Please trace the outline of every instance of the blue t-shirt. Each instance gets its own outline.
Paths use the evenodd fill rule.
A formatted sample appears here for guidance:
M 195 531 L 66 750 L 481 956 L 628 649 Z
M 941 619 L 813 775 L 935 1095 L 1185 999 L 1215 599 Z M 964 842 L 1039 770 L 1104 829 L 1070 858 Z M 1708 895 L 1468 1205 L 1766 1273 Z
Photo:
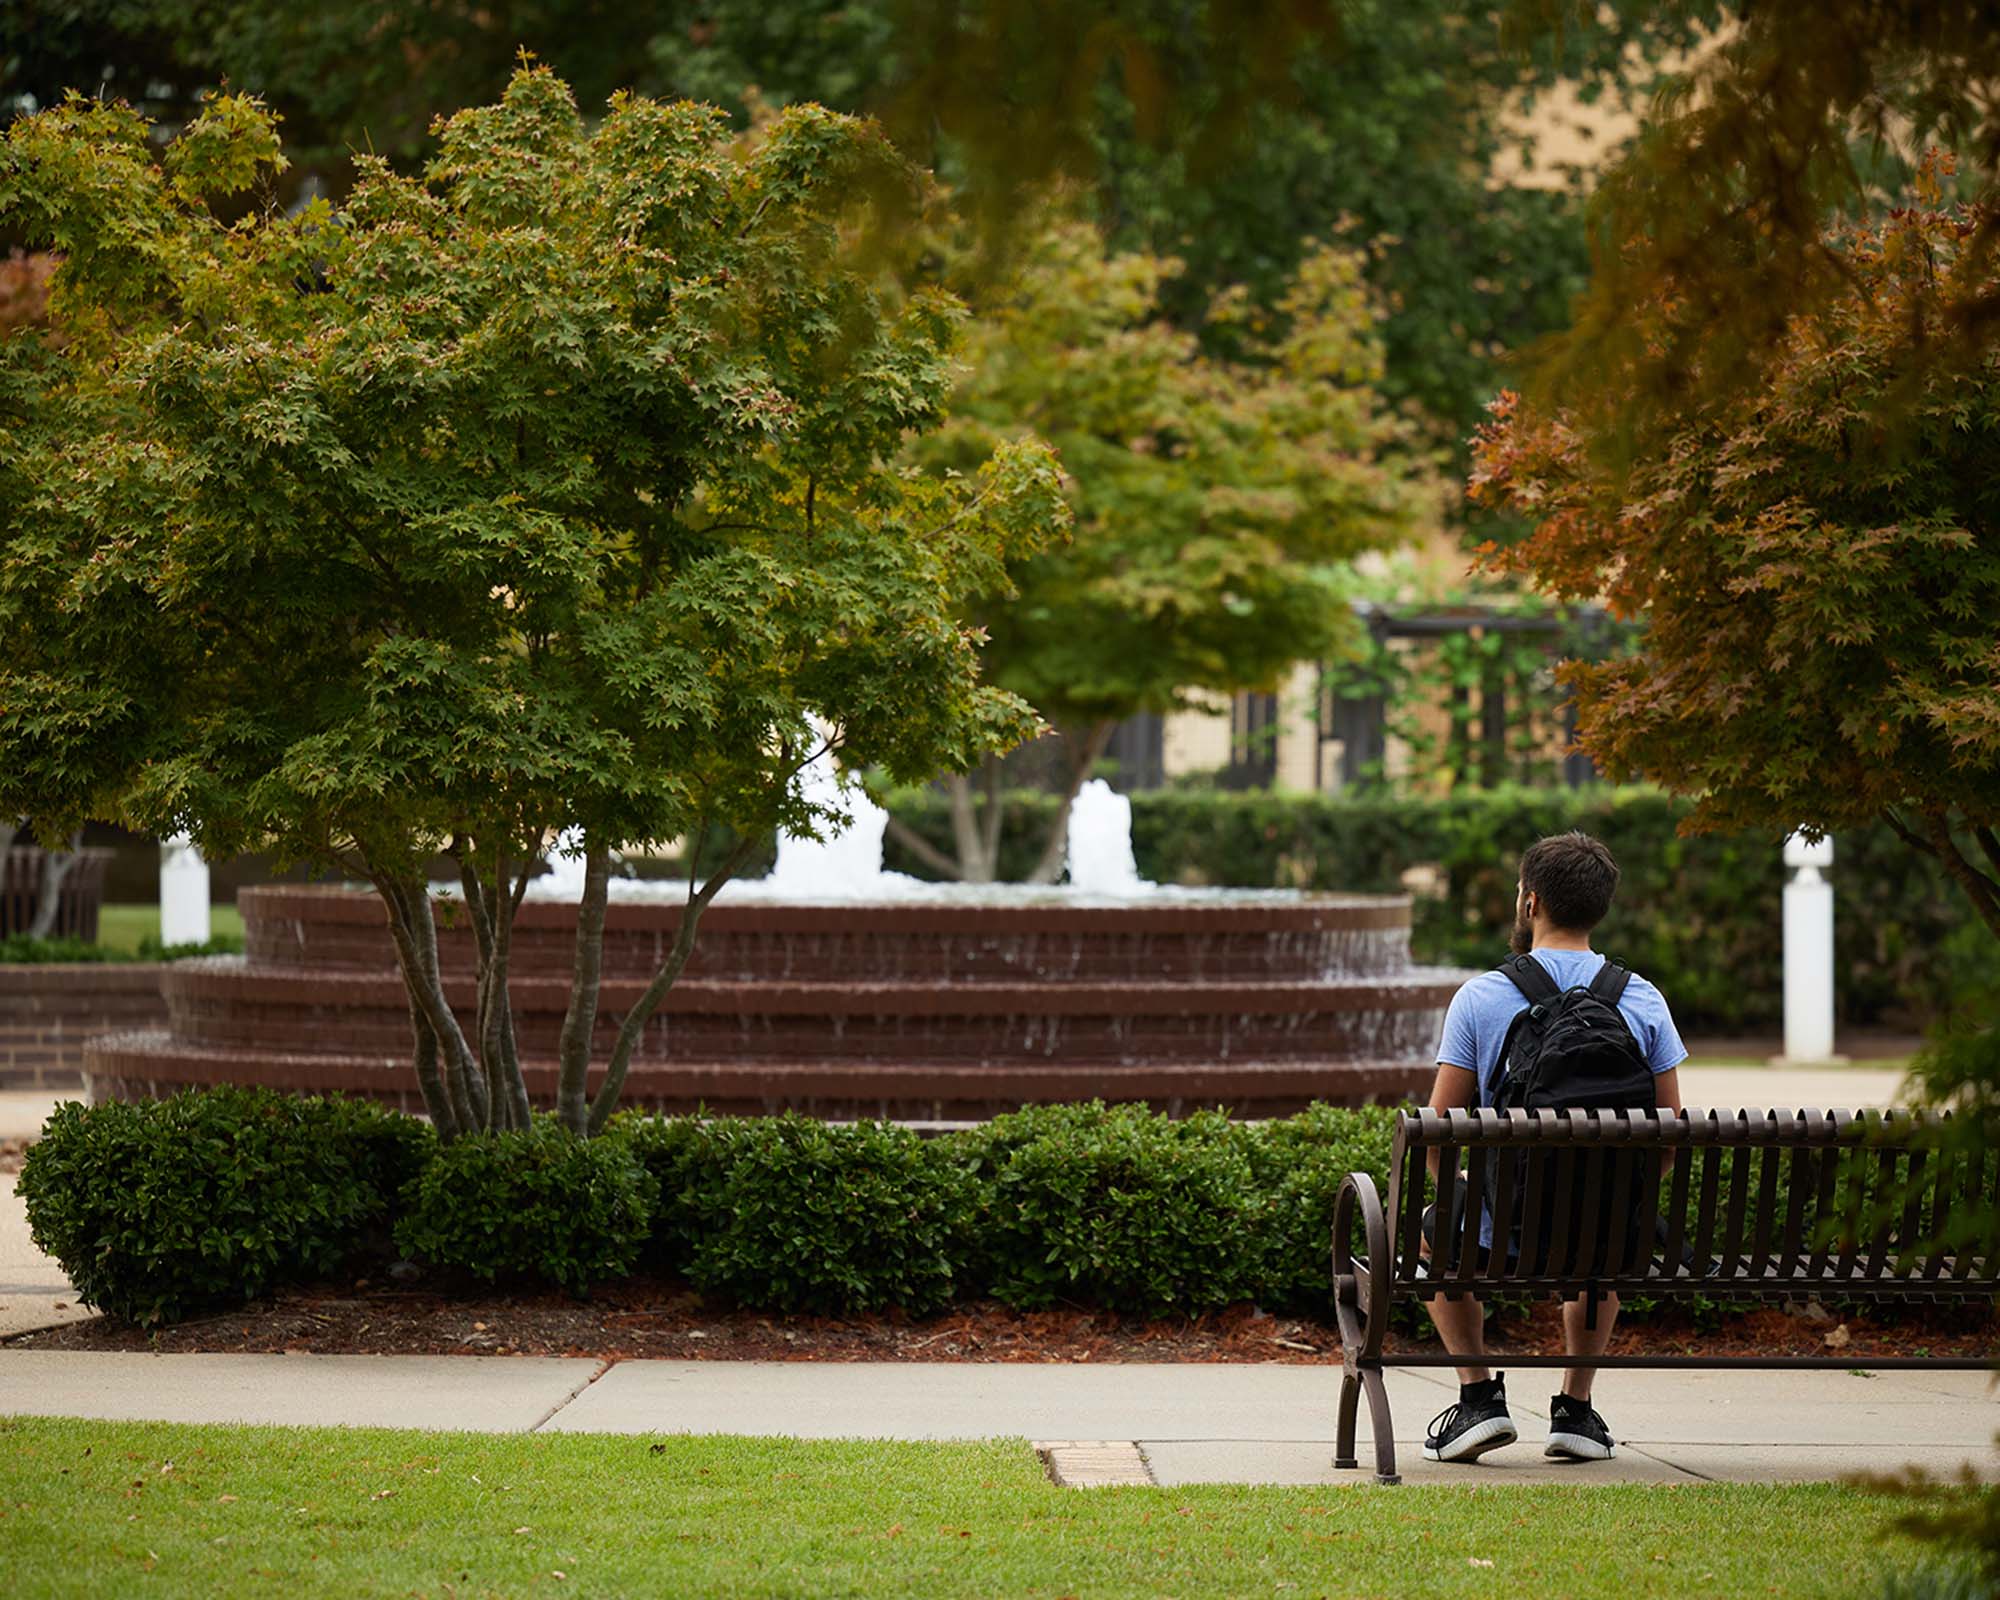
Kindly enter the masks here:
M 1530 1003 L 1509 977 L 1498 971 L 1485 972 L 1461 986 L 1448 1007 L 1436 1061 L 1477 1073 L 1476 1106 L 1492 1106 L 1501 1048 L 1513 1018 Z M 1618 1008 L 1655 1075 L 1676 1067 L 1689 1056 L 1659 989 L 1635 973 L 1621 996 Z M 1561 990 L 1588 985 L 1607 958 L 1597 952 L 1539 948 L 1532 953 Z M 1493 1225 L 1482 1209 L 1480 1243 L 1491 1248 Z
M 1475 1106 L 1492 1106 L 1501 1048 L 1513 1019 L 1529 1002 L 1506 974 L 1490 970 L 1462 985 L 1448 1007 L 1436 1061 L 1476 1072 L 1478 1084 Z M 1635 973 L 1620 998 L 1619 1009 L 1654 1074 L 1677 1067 L 1688 1055 L 1659 989 Z M 1587 985 L 1606 961 L 1603 955 L 1588 950 L 1538 949 L 1531 953 L 1561 990 Z

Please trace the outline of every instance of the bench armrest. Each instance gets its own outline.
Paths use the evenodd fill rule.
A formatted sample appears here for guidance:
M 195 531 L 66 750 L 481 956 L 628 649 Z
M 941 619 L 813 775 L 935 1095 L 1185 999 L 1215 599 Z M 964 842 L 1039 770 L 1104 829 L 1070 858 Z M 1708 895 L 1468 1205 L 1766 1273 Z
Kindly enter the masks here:
M 1387 1224 L 1372 1175 L 1353 1171 L 1343 1181 L 1336 1198 L 1333 1222 L 1332 1261 L 1335 1314 L 1343 1345 L 1343 1358 L 1351 1371 L 1358 1362 L 1380 1359 L 1388 1319 L 1387 1290 L 1392 1270 Z M 1353 1252 L 1356 1219 L 1360 1221 L 1366 1258 L 1357 1258 Z

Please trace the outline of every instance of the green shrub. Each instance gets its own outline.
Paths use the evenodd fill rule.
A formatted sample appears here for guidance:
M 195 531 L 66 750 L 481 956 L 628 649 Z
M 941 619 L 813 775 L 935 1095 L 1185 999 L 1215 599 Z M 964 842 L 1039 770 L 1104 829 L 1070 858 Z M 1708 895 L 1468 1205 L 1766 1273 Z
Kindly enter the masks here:
M 836 1126 L 791 1114 L 756 1118 L 621 1119 L 618 1133 L 660 1182 L 653 1255 L 659 1263 L 684 1274 L 695 1287 L 750 1307 L 835 1314 L 898 1306 L 917 1315 L 941 1307 L 966 1287 L 957 1265 L 965 1256 L 974 1184 L 953 1146 L 890 1124 L 870 1122 Z
M 236 934 L 217 934 L 205 941 L 165 944 L 158 935 L 148 934 L 140 938 L 137 947 L 137 959 L 143 961 L 172 961 L 201 956 L 241 954 L 245 948 L 243 936 Z
M 1334 1205 L 1341 1184 L 1351 1171 L 1370 1173 L 1386 1205 L 1396 1111 L 1387 1107 L 1337 1108 L 1317 1104 L 1296 1117 L 1243 1126 L 1253 1182 L 1272 1199 L 1266 1225 L 1267 1267 L 1260 1300 L 1271 1308 L 1331 1315 L 1331 1246 Z
M 184 1093 L 159 1102 L 60 1105 L 25 1158 L 20 1184 L 34 1241 L 62 1265 L 83 1302 L 125 1321 L 146 1325 L 175 1321 L 204 1306 L 255 1296 L 280 1282 L 330 1272 L 386 1218 L 398 1176 L 413 1168 L 430 1134 L 420 1123 L 358 1103 L 294 1098 L 262 1090 L 224 1087 Z
M 595 1282 L 631 1274 L 646 1248 L 659 1185 L 623 1139 L 583 1140 L 544 1114 L 527 1129 L 467 1136 L 440 1147 L 403 1192 L 394 1239 L 411 1259 L 464 1271 L 489 1281 L 538 1279 L 582 1294 Z
M 1785 872 L 1776 840 L 1756 835 L 1679 835 L 1688 806 L 1655 790 L 1597 786 L 1576 790 L 1506 788 L 1434 797 L 1377 793 L 1308 795 L 1186 790 L 1133 794 L 1133 845 L 1140 870 L 1159 883 L 1399 892 L 1417 875 L 1411 948 L 1420 961 L 1477 968 L 1502 959 L 1512 918 L 1518 857 L 1537 837 L 1579 826 L 1606 841 L 1623 872 L 1618 900 L 1595 940 L 1662 987 L 1684 1029 L 1768 1028 L 1782 1017 L 1781 899 Z M 1864 1023 L 1901 1010 L 1934 1017 L 2000 993 L 2000 945 L 1931 861 L 1882 827 L 1838 835 L 1835 843 L 1836 947 L 1844 1020 Z M 1052 813 L 1051 795 L 1008 794 L 1000 875 L 1024 876 Z M 949 854 L 952 830 L 944 798 L 927 790 L 900 790 L 887 797 L 896 817 Z M 885 864 L 921 876 L 935 876 L 890 840 Z
M 1274 1221 L 1273 1196 L 1254 1182 L 1247 1137 L 1220 1112 L 1173 1120 L 1136 1105 L 1042 1107 L 1001 1118 L 967 1138 L 983 1188 L 978 1226 L 991 1293 L 1006 1303 L 1032 1309 L 1066 1301 L 1149 1315 L 1196 1311 L 1261 1296 L 1269 1281 L 1267 1262 Z
M 69 937 L 42 939 L 17 934 L 0 938 L 0 965 L 102 963 L 120 959 L 115 953 L 98 944 Z

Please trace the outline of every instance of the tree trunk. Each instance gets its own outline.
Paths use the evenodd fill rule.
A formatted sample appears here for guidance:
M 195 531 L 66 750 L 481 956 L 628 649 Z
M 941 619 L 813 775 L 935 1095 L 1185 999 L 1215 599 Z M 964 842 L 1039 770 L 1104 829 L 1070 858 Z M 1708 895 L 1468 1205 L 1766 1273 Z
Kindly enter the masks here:
M 560 1035 L 557 1116 L 562 1124 L 581 1137 L 590 1132 L 590 1110 L 586 1093 L 592 1039 L 598 1010 L 602 967 L 602 951 L 610 869 L 610 847 L 586 833 L 585 880 L 579 906 L 573 960 L 571 992 Z
M 444 991 L 439 965 L 434 924 L 426 885 L 402 882 L 378 873 L 370 876 L 387 909 L 399 966 L 412 1008 L 429 1028 L 439 1059 L 437 1068 L 443 1102 L 449 1107 L 450 1117 L 436 1120 L 441 1138 L 485 1130 L 492 1126 L 486 1084 Z
M 44 851 L 42 880 L 39 889 L 35 915 L 25 932 L 30 939 L 48 939 L 55 927 L 63 884 L 80 859 L 82 835 L 79 831 L 72 836 L 66 851 Z
M 1027 881 L 1036 884 L 1053 884 L 1065 867 L 1069 815 L 1077 794 L 1109 743 L 1115 728 L 1114 721 L 1104 720 L 1092 725 L 1083 735 L 1080 742 L 1066 732 L 1062 736 L 1073 754 L 1070 776 L 1039 861 Z
M 997 877 L 997 865 L 978 812 L 970 775 L 953 774 L 946 780 L 955 842 L 963 880 L 974 883 L 990 883 Z
M 589 1133 L 599 1134 L 617 1106 L 634 1052 L 647 1023 L 691 957 L 700 916 L 717 893 L 754 854 L 758 840 L 742 839 L 697 892 L 692 885 L 672 950 L 644 992 L 623 1019 L 599 1091 L 590 1104 Z

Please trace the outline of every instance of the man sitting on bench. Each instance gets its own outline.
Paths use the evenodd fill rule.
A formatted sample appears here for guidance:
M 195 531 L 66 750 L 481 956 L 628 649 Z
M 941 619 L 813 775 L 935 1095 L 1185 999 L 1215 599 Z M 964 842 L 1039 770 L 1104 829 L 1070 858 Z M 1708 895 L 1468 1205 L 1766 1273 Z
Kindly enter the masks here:
M 1605 844 L 1579 831 L 1538 840 L 1522 857 L 1511 949 L 1542 970 L 1522 969 L 1517 961 L 1473 979 L 1459 989 L 1446 1014 L 1430 1106 L 1439 1111 L 1516 1104 L 1590 1104 L 1555 1089 L 1523 1099 L 1522 1078 L 1532 1027 L 1514 1025 L 1531 1007 L 1529 988 L 1558 991 L 1563 999 L 1532 1005 L 1535 1024 L 1595 984 L 1599 999 L 1615 999 L 1616 1018 L 1597 1001 L 1581 1000 L 1580 1011 L 1596 1010 L 1599 1029 L 1630 1031 L 1615 1047 L 1629 1051 L 1642 1087 L 1649 1068 L 1655 1105 L 1666 1111 L 1680 1110 L 1677 1068 L 1687 1055 L 1662 994 L 1645 979 L 1612 967 L 1590 948 L 1589 935 L 1609 910 L 1620 872 Z M 1482 1304 L 1470 1296 L 1433 1299 L 1428 1309 L 1448 1352 L 1462 1357 L 1460 1400 L 1432 1421 L 1422 1452 L 1428 1460 L 1466 1462 L 1518 1439 L 1500 1375 L 1485 1367 Z M 1552 1398 L 1547 1456 L 1575 1460 L 1605 1460 L 1613 1455 L 1612 1435 L 1591 1403 L 1593 1368 L 1570 1369 L 1560 1392 Z M 1563 1304 L 1564 1348 L 1569 1355 L 1602 1355 L 1610 1339 L 1618 1307 L 1615 1293 L 1587 1309 L 1581 1296 Z M 1481 1220 L 1481 1247 L 1494 1248 L 1493 1218 Z

